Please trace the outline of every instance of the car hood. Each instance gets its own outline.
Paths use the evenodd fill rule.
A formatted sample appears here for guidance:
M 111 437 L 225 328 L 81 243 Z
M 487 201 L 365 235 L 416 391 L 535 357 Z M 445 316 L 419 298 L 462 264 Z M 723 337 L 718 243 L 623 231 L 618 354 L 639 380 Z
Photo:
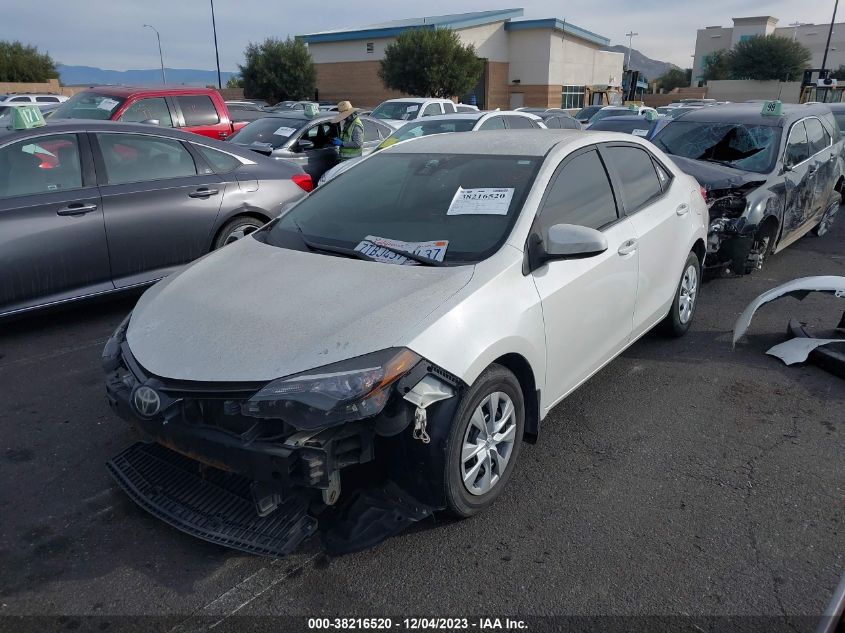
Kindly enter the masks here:
M 766 175 L 725 166 L 721 164 L 671 155 L 671 159 L 681 170 L 697 179 L 699 183 L 709 190 L 731 189 L 745 186 L 753 183 L 761 185 L 766 181 Z
M 157 284 L 142 296 L 133 313 L 127 333 L 127 343 L 139 365 L 159 377 L 177 380 L 219 382 L 252 382 L 267 381 L 389 347 L 402 345 L 413 336 L 415 327 L 471 280 L 474 266 L 428 267 L 378 263 L 277 248 L 248 237 L 213 253 Z

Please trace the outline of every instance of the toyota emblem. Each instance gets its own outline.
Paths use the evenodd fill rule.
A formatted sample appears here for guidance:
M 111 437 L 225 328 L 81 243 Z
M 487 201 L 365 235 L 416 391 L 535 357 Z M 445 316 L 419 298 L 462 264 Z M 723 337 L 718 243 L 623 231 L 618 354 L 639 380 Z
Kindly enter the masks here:
M 161 405 L 160 395 L 153 389 L 147 386 L 140 386 L 135 391 L 133 395 L 133 403 L 136 410 L 142 417 L 153 417 L 160 411 Z

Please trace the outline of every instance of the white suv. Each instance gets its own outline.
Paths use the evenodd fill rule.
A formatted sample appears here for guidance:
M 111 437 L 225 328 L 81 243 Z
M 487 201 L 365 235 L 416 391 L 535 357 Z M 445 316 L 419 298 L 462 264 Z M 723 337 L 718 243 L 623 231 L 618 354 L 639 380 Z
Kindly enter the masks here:
M 457 111 L 454 102 L 448 99 L 432 98 L 400 98 L 387 100 L 374 109 L 371 116 L 382 120 L 396 129 L 407 122 L 424 117 L 446 114 L 453 114 Z
M 68 96 L 48 93 L 31 93 L 19 94 L 11 93 L 13 94 L 0 95 L 0 105 L 21 104 L 38 104 L 40 105 L 52 103 L 61 103 L 68 100 Z

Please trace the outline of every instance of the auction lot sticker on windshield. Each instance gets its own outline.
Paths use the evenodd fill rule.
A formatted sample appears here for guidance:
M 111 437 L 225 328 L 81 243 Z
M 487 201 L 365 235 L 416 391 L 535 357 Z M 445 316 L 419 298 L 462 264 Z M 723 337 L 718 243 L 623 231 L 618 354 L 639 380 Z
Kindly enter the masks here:
M 446 215 L 506 215 L 514 194 L 514 188 L 484 188 L 466 189 L 459 187 L 453 198 Z
M 110 98 L 104 98 L 97 106 L 96 108 L 108 111 L 112 110 L 117 104 L 118 106 L 118 101 Z
M 277 129 L 272 134 L 282 136 L 289 137 L 297 131 L 294 128 L 282 126 Z
M 649 130 L 647 129 L 634 129 L 633 131 L 632 129 L 632 134 L 636 136 L 645 137 L 648 135 Z
M 418 265 L 418 262 L 396 253 L 389 249 L 404 251 L 442 262 L 447 251 L 448 241 L 444 240 L 421 242 L 407 242 L 368 235 L 353 249 L 379 262 L 407 265 Z

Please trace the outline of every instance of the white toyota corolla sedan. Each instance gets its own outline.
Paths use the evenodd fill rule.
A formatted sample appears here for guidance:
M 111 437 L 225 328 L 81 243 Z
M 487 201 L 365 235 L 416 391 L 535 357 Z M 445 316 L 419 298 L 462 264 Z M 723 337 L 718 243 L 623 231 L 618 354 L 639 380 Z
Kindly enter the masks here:
M 367 481 L 380 477 L 422 506 L 468 517 L 493 504 L 514 470 L 523 440 L 536 441 L 542 420 L 554 406 L 649 330 L 659 325 L 670 335 L 683 336 L 695 315 L 707 229 L 707 209 L 698 184 L 652 145 L 628 134 L 527 130 L 423 137 L 383 151 L 308 196 L 259 231 L 201 259 L 149 289 L 103 350 L 108 396 L 115 411 L 141 428 L 154 444 L 138 444 L 109 465 L 117 480 L 148 510 L 195 535 L 223 542 L 218 534 L 190 513 L 218 493 L 195 482 L 191 499 L 183 499 L 178 476 L 161 479 L 160 465 L 199 461 L 249 480 L 254 517 L 300 517 L 299 529 L 279 535 L 288 550 L 315 529 L 323 507 L 344 503 L 352 471 L 372 462 Z

